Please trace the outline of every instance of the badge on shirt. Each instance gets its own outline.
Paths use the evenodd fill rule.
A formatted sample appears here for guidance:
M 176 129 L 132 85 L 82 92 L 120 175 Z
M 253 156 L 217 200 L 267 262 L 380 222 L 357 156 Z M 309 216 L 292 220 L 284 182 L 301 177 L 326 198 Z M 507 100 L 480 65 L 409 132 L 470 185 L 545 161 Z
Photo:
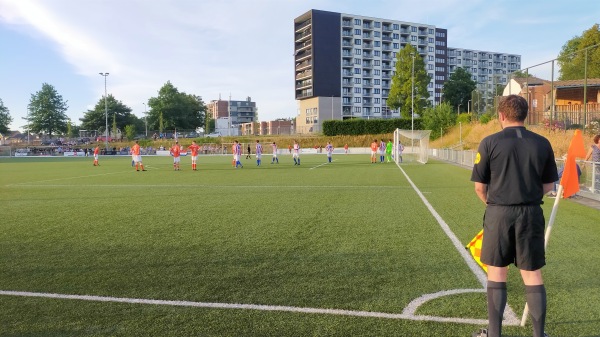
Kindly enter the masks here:
M 474 162 L 474 164 L 478 164 L 480 162 L 481 158 L 481 156 L 479 152 L 476 155 Z

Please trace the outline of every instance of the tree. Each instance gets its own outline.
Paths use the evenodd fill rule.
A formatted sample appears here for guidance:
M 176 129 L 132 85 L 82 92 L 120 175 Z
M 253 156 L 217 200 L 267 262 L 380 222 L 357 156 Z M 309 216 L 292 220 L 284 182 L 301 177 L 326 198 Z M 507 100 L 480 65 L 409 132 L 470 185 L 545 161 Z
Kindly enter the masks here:
M 528 72 L 524 72 L 523 70 L 517 70 L 511 73 L 510 72 L 510 77 L 513 78 L 527 78 L 532 76 L 532 74 Z
M 135 125 L 126 125 L 124 129 L 126 138 L 130 141 L 134 139 L 136 135 L 136 129 Z
M 413 98 L 411 94 L 413 75 L 413 54 L 414 56 L 414 113 L 421 114 L 427 103 L 426 99 L 430 97 L 427 87 L 431 80 L 425 68 L 425 63 L 414 47 L 410 44 L 406 44 L 404 48 L 397 53 L 397 58 L 395 68 L 395 73 L 392 79 L 392 84 L 387 102 L 387 105 L 392 109 L 399 109 L 403 118 L 411 118 L 411 113 L 413 102 Z
M 441 103 L 441 104 L 434 107 L 430 107 L 426 109 L 422 116 L 423 122 L 423 127 L 426 129 L 431 130 L 431 137 L 434 139 L 439 138 L 442 134 L 444 132 L 456 124 L 456 115 L 452 106 L 446 102 Z
M 204 125 L 205 115 L 207 109 L 200 96 L 188 94 L 181 92 L 169 81 L 162 86 L 158 93 L 158 97 L 153 97 L 149 99 L 148 104 L 150 111 L 148 111 L 148 125 L 153 128 L 162 130 L 163 128 L 168 130 L 179 129 L 194 129 Z
M 28 107 L 29 115 L 24 119 L 28 121 L 28 128 L 31 132 L 38 133 L 44 133 L 51 137 L 54 134 L 67 132 L 67 122 L 68 118 L 65 113 L 68 108 L 67 104 L 52 85 L 43 82 L 41 90 L 32 95 Z
M 2 99 L 0 99 L 0 133 L 6 134 L 10 131 L 9 128 L 8 128 L 13 119 L 10 115 L 9 110 L 8 108 L 4 106 Z
M 584 79 L 586 75 L 586 58 L 587 60 L 587 78 L 596 78 L 600 77 L 600 46 L 596 46 L 600 43 L 600 25 L 594 24 L 591 28 L 583 32 L 582 36 L 577 36 L 568 41 L 564 44 L 558 57 L 559 75 L 559 80 L 571 80 Z
M 135 124 L 139 124 L 139 118 L 131 113 L 132 109 L 118 100 L 111 94 L 108 94 L 106 101 L 106 105 L 108 113 L 107 117 L 106 114 L 104 97 L 100 98 L 92 110 L 88 110 L 80 120 L 82 123 L 80 128 L 87 130 L 102 130 L 102 133 L 105 133 L 107 118 L 108 117 L 110 124 L 114 122 L 112 133 L 116 132 L 116 129 L 124 130 L 125 125 Z
M 444 85 L 442 90 L 444 102 L 448 103 L 453 109 L 458 109 L 459 104 L 463 107 L 463 111 L 467 111 L 468 109 L 467 105 L 469 100 L 471 100 L 471 92 L 477 88 L 476 82 L 471 79 L 471 74 L 461 67 L 458 67 L 454 73 L 450 75 L 449 79 Z

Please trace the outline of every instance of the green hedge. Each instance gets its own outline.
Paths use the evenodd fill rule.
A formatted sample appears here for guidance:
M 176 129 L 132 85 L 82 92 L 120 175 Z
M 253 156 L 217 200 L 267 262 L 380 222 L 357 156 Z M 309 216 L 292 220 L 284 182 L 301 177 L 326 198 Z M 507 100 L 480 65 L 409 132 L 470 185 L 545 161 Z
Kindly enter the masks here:
M 411 119 L 397 119 L 352 119 L 341 121 L 328 120 L 323 122 L 323 133 L 325 136 L 348 135 L 381 134 L 390 133 L 397 129 L 411 130 Z M 414 129 L 417 130 L 421 129 L 421 118 L 414 118 Z

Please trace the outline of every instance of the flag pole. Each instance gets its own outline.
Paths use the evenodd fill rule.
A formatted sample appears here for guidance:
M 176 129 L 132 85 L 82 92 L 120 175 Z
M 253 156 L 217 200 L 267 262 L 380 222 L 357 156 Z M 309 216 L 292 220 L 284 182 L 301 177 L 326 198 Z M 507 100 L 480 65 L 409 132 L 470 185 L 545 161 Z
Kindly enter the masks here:
M 558 185 L 557 193 L 548 223 L 545 233 L 544 244 L 544 248 L 546 249 L 556 216 L 560 200 L 563 194 L 563 189 L 564 189 L 562 185 Z M 529 312 L 529 308 L 526 302 L 525 306 L 521 321 L 521 326 L 525 326 Z

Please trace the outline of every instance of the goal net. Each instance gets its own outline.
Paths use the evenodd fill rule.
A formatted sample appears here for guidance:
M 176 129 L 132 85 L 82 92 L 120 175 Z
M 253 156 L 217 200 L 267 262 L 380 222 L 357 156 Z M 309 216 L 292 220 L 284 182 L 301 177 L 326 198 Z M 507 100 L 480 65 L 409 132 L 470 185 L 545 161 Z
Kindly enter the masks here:
M 393 152 L 394 156 L 394 160 L 397 164 L 401 162 L 416 162 L 424 164 L 428 162 L 429 139 L 431 131 L 429 130 L 406 130 L 396 129 L 394 132 L 394 147 Z
M 0 146 L 0 157 L 10 157 L 11 155 L 11 147 L 9 146 Z

